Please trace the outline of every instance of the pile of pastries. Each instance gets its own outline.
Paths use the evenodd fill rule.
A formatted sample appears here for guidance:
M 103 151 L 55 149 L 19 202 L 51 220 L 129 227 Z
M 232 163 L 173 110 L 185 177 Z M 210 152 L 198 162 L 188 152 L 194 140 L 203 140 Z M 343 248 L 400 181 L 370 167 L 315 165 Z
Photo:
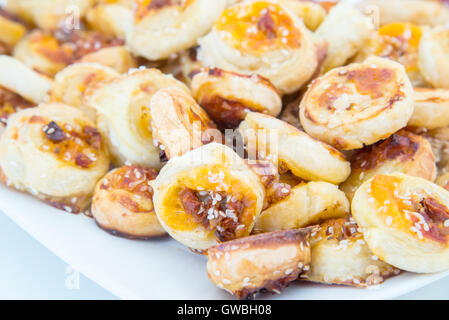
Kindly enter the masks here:
M 360 0 L 354 1 L 246 0 L 8 0 L 0 10 L 0 181 L 9 187 L 26 192 L 59 209 L 92 217 L 98 227 L 116 236 L 142 240 L 169 235 L 196 253 L 208 256 L 205 268 L 212 283 L 239 298 L 253 298 L 259 291 L 278 292 L 295 280 L 363 287 L 376 285 L 401 272 L 432 273 L 449 269 L 449 7 L 441 0 Z

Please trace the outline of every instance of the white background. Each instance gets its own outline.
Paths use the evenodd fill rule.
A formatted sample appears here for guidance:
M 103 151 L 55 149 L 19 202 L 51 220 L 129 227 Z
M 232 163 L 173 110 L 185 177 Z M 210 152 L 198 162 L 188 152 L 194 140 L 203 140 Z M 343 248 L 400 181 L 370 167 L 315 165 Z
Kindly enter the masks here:
M 82 275 L 79 275 L 79 289 L 75 289 L 78 275 L 65 263 L 13 223 L 8 217 L 0 212 L 0 299 L 118 299 L 116 297 Z M 399 299 L 449 299 L 449 277 L 404 296 Z

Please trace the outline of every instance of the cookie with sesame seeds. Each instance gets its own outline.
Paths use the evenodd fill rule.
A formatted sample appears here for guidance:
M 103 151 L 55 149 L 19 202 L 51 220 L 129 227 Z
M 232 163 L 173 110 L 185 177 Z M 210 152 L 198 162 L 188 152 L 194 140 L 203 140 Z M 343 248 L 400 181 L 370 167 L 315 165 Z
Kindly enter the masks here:
M 98 182 L 96 186 L 92 202 L 91 213 L 97 225 L 104 230 L 114 235 L 134 239 L 145 239 L 162 236 L 166 234 L 165 230 L 161 226 L 155 213 L 152 198 L 153 194 L 152 181 L 156 178 L 157 174 L 156 170 L 135 166 L 124 166 L 111 171 Z
M 282 106 L 282 101 L 279 93 L 269 80 L 262 77 L 256 74 L 248 75 L 227 71 L 217 68 L 207 68 L 194 75 L 191 84 L 192 95 L 218 125 L 226 128 L 235 127 L 244 119 L 247 112 L 254 111 L 264 113 L 272 116 L 276 116 L 280 113 Z
M 78 108 L 86 114 L 92 121 L 96 122 L 96 113 L 95 109 L 89 107 L 84 104 L 83 98 L 84 94 L 89 86 L 99 82 L 111 80 L 120 76 L 115 70 L 96 63 L 77 63 L 67 67 L 58 73 L 55 77 L 49 98 L 50 102 L 60 102 Z
M 309 237 L 312 228 L 266 233 L 226 242 L 210 248 L 205 252 L 208 258 L 207 269 L 209 278 L 215 285 L 240 299 L 253 298 L 261 290 L 277 294 L 290 283 L 296 280 L 301 273 L 309 268 L 310 260 L 310 252 Z
M 285 197 L 279 201 L 272 204 L 262 212 L 256 221 L 254 232 L 268 232 L 298 228 L 309 226 L 331 218 L 342 218 L 349 215 L 349 203 L 344 193 L 338 189 L 336 185 L 325 182 L 309 182 L 305 183 L 301 183 L 290 189 L 280 190 L 286 193 Z
M 297 16 L 286 7 L 281 6 L 275 1 L 248 0 L 237 4 L 223 11 L 220 17 L 216 20 L 210 33 L 198 41 L 200 46 L 198 57 L 202 64 L 207 67 L 216 67 L 226 70 L 248 74 L 256 73 L 270 80 L 282 94 L 291 93 L 302 87 L 311 77 L 317 68 L 318 62 L 317 49 L 312 35 Z
M 328 284 L 335 284 L 359 287 L 366 287 L 380 284 L 388 278 L 399 274 L 400 270 L 382 261 L 372 253 L 364 240 L 363 235 L 359 230 L 358 226 L 352 218 L 345 218 L 341 219 L 334 219 L 326 221 L 320 225 L 320 230 L 311 234 L 311 259 L 310 270 L 301 275 L 299 279 L 303 280 Z
M 356 192 L 351 205 L 352 214 L 355 220 L 360 227 L 370 250 L 383 261 L 402 270 L 420 273 L 431 273 L 449 270 L 449 192 L 443 188 L 425 179 L 398 173 L 392 174 L 380 174 L 365 182 Z
M 126 39 L 127 45 L 135 55 L 144 57 L 150 60 L 159 60 L 169 58 L 171 55 L 194 46 L 197 42 L 198 38 L 206 34 L 210 29 L 214 21 L 225 7 L 227 0 L 178 0 L 174 1 L 162 0 L 139 0 L 134 11 L 134 22 L 129 32 L 127 32 Z
M 98 126 L 107 142 L 113 158 L 113 163 L 117 166 L 123 166 L 127 161 L 133 164 L 154 168 L 160 168 L 165 157 L 154 143 L 150 120 L 150 105 L 153 95 L 162 88 L 175 87 L 189 95 L 189 90 L 186 86 L 171 76 L 165 75 L 157 69 L 143 69 L 133 70 L 127 74 L 109 81 L 100 82 L 88 87 L 84 96 L 85 105 L 96 110 Z
M 0 139 L 0 166 L 7 185 L 16 189 L 27 192 L 57 208 L 76 213 L 84 211 L 90 202 L 96 183 L 109 169 L 109 155 L 103 139 L 93 122 L 78 109 L 59 103 L 40 104 L 38 107 L 21 110 L 11 116 L 6 129 Z
M 163 227 L 174 239 L 192 249 L 203 250 L 219 243 L 249 235 L 253 228 L 255 220 L 260 213 L 264 204 L 265 190 L 258 175 L 251 170 L 243 159 L 229 147 L 214 142 L 188 152 L 182 156 L 173 158 L 162 168 L 153 185 L 154 189 L 154 195 L 153 200 L 156 213 Z
M 305 133 L 283 121 L 270 116 L 254 112 L 249 112 L 239 127 L 239 131 L 242 136 L 250 157 L 267 160 L 272 162 L 278 167 L 281 174 L 290 171 L 296 176 L 305 180 L 320 181 L 324 181 L 337 184 L 343 182 L 350 175 L 350 164 L 340 152 L 327 144 L 314 139 Z
M 434 181 L 437 173 L 435 162 L 435 158 L 430 144 L 426 139 L 407 130 L 402 130 L 395 133 L 388 138 L 375 144 L 356 151 L 351 160 L 351 174 L 345 182 L 341 184 L 340 188 L 345 192 L 349 200 L 352 200 L 354 194 L 363 182 L 373 177 L 378 174 L 386 174 L 395 172 L 399 172 L 410 175 L 421 177 L 430 181 Z
M 328 143 L 341 150 L 349 150 L 361 148 L 365 145 L 369 145 L 386 138 L 393 133 L 406 126 L 414 111 L 414 103 L 413 88 L 402 65 L 389 59 L 372 56 L 361 63 L 353 63 L 343 67 L 333 69 L 313 82 L 305 94 L 300 106 L 300 120 L 306 132 L 316 138 Z

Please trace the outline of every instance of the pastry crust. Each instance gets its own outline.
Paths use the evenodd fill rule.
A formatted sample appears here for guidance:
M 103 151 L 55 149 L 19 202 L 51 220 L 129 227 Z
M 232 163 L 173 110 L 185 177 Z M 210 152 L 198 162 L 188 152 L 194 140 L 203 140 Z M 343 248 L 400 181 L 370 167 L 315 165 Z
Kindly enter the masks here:
M 48 93 L 52 86 L 52 80 L 36 72 L 18 60 L 5 55 L 0 55 L 0 79 L 0 87 L 3 87 L 11 91 L 36 104 L 40 103 L 45 101 Z M 26 81 L 22 80 L 26 79 Z
M 133 18 L 133 13 L 132 9 L 120 3 L 107 3 L 105 4 L 100 4 L 88 10 L 86 14 L 86 20 L 89 26 L 93 29 L 107 35 L 124 39 L 128 33 L 132 30 Z
M 294 92 L 304 85 L 311 77 L 317 66 L 317 52 L 313 38 L 300 19 L 288 9 L 280 6 L 274 1 L 249 0 L 226 9 L 215 23 L 211 32 L 199 41 L 200 47 L 198 58 L 204 65 L 247 74 L 258 74 L 270 80 L 279 90 L 282 94 Z
M 91 121 L 78 109 L 58 103 L 40 104 L 40 106 L 19 111 L 10 117 L 7 128 L 0 139 L 0 165 L 4 175 L 6 184 L 19 190 L 28 192 L 56 207 L 74 213 L 82 211 L 86 209 L 97 182 L 107 171 L 109 167 L 109 157 L 101 136 Z
M 198 39 L 209 31 L 213 23 L 225 7 L 226 0 L 187 0 L 173 2 L 165 0 L 161 1 L 151 0 L 139 0 L 134 13 L 134 23 L 132 29 L 127 35 L 127 45 L 134 54 L 145 57 L 150 60 L 158 60 L 167 58 L 171 55 L 179 51 L 187 49 L 195 45 Z
M 399 274 L 400 270 L 395 268 L 380 260 L 370 250 L 363 238 L 363 234 L 358 231 L 358 226 L 352 218 L 336 219 L 329 220 L 320 225 L 320 231 L 313 234 L 311 238 L 311 263 L 310 270 L 306 273 L 301 275 L 301 279 L 328 284 L 336 284 L 360 287 L 365 287 L 382 283 L 387 278 Z
M 403 66 L 398 63 L 388 59 L 373 56 L 361 63 L 354 63 L 344 67 L 333 69 L 323 76 L 315 80 L 309 88 L 300 104 L 300 120 L 306 132 L 312 136 L 328 143 L 342 150 L 350 150 L 360 148 L 386 138 L 393 133 L 406 126 L 414 111 L 413 89 Z
M 162 74 L 158 69 L 144 69 L 135 71 L 116 79 L 89 87 L 85 94 L 85 102 L 86 106 L 93 108 L 97 111 L 97 122 L 100 131 L 106 139 L 113 157 L 114 165 L 121 166 L 126 162 L 152 168 L 158 168 L 162 166 L 158 148 L 154 146 L 150 123 L 150 105 L 152 96 L 160 89 L 170 87 L 176 87 L 189 94 L 189 91 L 183 84 L 172 77 Z
M 312 225 L 327 219 L 345 217 L 349 215 L 349 204 L 348 200 L 343 192 L 339 190 L 337 186 L 326 182 L 309 182 L 307 183 L 302 183 L 292 188 L 290 193 L 287 197 L 265 209 L 257 219 L 254 229 L 255 232 L 268 232 L 300 228 Z
M 182 155 L 190 150 L 195 149 L 205 144 L 215 141 L 221 143 L 222 139 L 221 132 L 217 130 L 214 124 L 206 113 L 189 94 L 178 88 L 174 87 L 162 89 L 155 93 L 151 99 L 150 106 L 150 121 L 155 145 L 164 152 L 168 159 Z
M 276 88 L 272 85 L 270 81 L 256 74 L 250 76 L 232 72 L 225 71 L 217 68 L 208 68 L 194 75 L 191 85 L 192 93 L 194 97 L 198 102 L 208 113 L 215 122 L 219 125 L 226 128 L 235 127 L 245 118 L 247 112 L 254 111 L 264 113 L 275 117 L 280 113 L 282 106 L 281 98 Z
M 316 35 L 327 42 L 328 46 L 327 56 L 321 68 L 323 73 L 340 66 L 344 65 L 346 61 L 357 53 L 358 50 L 362 48 L 366 40 L 370 37 L 372 33 L 366 16 L 361 12 L 351 5 L 344 2 L 342 2 L 331 9 L 329 13 L 316 31 Z
M 155 213 L 152 200 L 153 192 L 151 184 L 157 175 L 156 171 L 136 166 L 125 166 L 113 170 L 100 180 L 97 184 L 93 198 L 91 212 L 97 224 L 106 231 L 114 235 L 137 239 L 146 239 L 164 235 L 165 231 L 160 224 Z
M 254 225 L 254 221 L 260 213 L 264 202 L 265 190 L 259 178 L 246 164 L 240 157 L 227 146 L 215 143 L 211 143 L 186 153 L 182 156 L 170 159 L 162 169 L 154 184 L 154 206 L 160 222 L 167 232 L 175 239 L 188 247 L 199 250 L 203 250 L 222 242 L 249 235 Z
M 449 126 L 449 89 L 418 88 L 414 88 L 415 105 L 413 114 L 408 124 L 410 126 L 431 129 L 443 128 Z
M 436 184 L 437 184 L 445 189 L 449 191 L 449 173 L 446 173 L 440 176 L 436 179 Z
M 442 128 L 431 130 L 426 130 L 422 131 L 418 129 L 418 134 L 422 135 L 426 139 L 430 142 L 433 152 L 438 171 L 437 175 L 441 175 L 449 171 L 449 128 L 445 127 L 446 128 Z
M 351 174 L 347 180 L 341 185 L 341 189 L 345 192 L 349 200 L 352 200 L 354 194 L 363 182 L 373 177 L 378 174 L 386 174 L 398 172 L 414 176 L 421 177 L 430 181 L 434 181 L 436 177 L 436 169 L 435 160 L 430 143 L 424 138 L 405 130 L 401 130 L 383 141 L 376 144 L 357 151 L 353 157 L 351 165 Z
M 78 62 L 84 62 L 97 63 L 102 65 L 113 69 L 119 73 L 127 73 L 129 70 L 137 67 L 137 63 L 135 59 L 127 49 L 123 46 L 114 46 L 112 47 L 104 48 L 99 50 L 95 52 L 90 53 L 82 57 Z
M 350 164 L 340 152 L 328 145 L 312 138 L 305 133 L 290 125 L 278 119 L 262 114 L 254 112 L 249 112 L 239 127 L 239 131 L 242 136 L 247 147 L 248 151 L 253 158 L 261 158 L 272 162 L 277 165 L 281 173 L 289 170 L 296 176 L 306 180 L 317 180 L 326 181 L 332 183 L 339 183 L 344 181 L 350 173 Z
M 119 77 L 120 75 L 113 69 L 94 63 L 77 63 L 67 67 L 57 74 L 55 77 L 54 83 L 50 93 L 50 102 L 59 102 L 78 108 L 90 118 L 94 123 L 96 119 L 96 113 L 95 109 L 85 105 L 83 100 L 84 94 L 89 86 L 94 85 L 99 82 L 111 80 Z
M 324 7 L 318 3 L 316 3 L 313 1 L 308 1 L 286 0 L 276 0 L 280 5 L 284 6 L 296 14 L 299 18 L 303 20 L 305 26 L 312 31 L 315 31 L 323 21 L 325 18 L 327 13 Z
M 352 215 L 362 229 L 364 238 L 372 252 L 383 261 L 403 270 L 420 273 L 430 273 L 443 271 L 449 269 L 449 248 L 448 244 L 449 236 L 449 192 L 441 187 L 427 180 L 398 173 L 387 175 L 378 175 L 364 183 L 357 191 L 352 202 Z
M 0 7 L 0 49 L 4 48 L 5 51 L 10 52 L 11 50 L 21 38 L 25 35 L 26 31 L 26 27 L 14 16 L 9 14 Z
M 447 76 L 449 69 L 449 61 L 447 58 L 449 54 L 449 28 L 436 28 L 433 30 L 425 33 L 421 41 L 419 48 L 419 68 L 425 79 L 436 88 L 442 88 L 449 89 L 449 80 Z
M 374 55 L 391 59 L 400 63 L 404 66 L 413 86 L 422 86 L 426 84 L 424 79 L 420 72 L 418 65 L 418 50 L 422 35 L 425 29 L 417 25 L 404 22 L 395 22 L 381 27 L 365 44 L 356 56 L 356 61 L 363 61 L 371 55 Z
M 208 258 L 207 269 L 209 278 L 216 286 L 241 299 L 253 298 L 261 290 L 279 294 L 281 290 L 291 282 L 297 279 L 298 275 L 309 268 L 310 260 L 309 229 L 300 229 L 262 234 L 227 242 L 208 249 L 206 254 Z

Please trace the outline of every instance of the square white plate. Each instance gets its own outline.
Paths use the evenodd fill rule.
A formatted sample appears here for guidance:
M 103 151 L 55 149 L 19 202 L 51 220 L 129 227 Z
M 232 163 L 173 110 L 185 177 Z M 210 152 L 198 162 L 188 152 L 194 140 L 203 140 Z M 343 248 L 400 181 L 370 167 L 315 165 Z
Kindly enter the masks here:
M 112 236 L 98 228 L 91 219 L 83 215 L 73 215 L 53 208 L 27 195 L 0 186 L 0 209 L 19 225 L 49 249 L 73 267 L 117 296 L 124 299 L 230 299 L 229 295 L 214 286 L 207 278 L 205 257 L 191 252 L 170 238 L 147 241 L 128 240 Z M 357 289 L 339 286 L 329 286 L 299 283 L 295 283 L 283 291 L 281 295 L 260 295 L 259 298 L 276 299 L 390 299 L 414 290 L 449 275 L 449 273 L 422 275 L 404 273 L 397 277 L 387 280 L 384 284 L 367 289 Z

